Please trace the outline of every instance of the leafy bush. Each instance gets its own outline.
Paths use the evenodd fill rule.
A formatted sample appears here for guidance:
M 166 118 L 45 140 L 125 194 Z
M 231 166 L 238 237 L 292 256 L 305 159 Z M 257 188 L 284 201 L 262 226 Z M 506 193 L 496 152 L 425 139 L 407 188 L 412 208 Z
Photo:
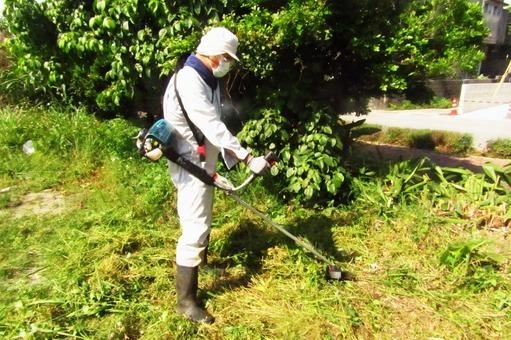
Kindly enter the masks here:
M 450 153 L 460 155 L 466 155 L 470 153 L 473 149 L 473 139 L 472 135 L 468 134 L 451 134 L 453 133 L 447 135 L 452 139 L 446 144 L 450 146 Z
M 418 130 L 420 131 L 414 131 L 410 132 L 408 139 L 408 146 L 414 148 L 430 150 L 434 150 L 436 145 L 435 141 L 433 139 L 432 134 L 428 131 L 422 131 Z
M 20 59 L 12 70 L 12 79 L 18 79 L 23 85 L 22 89 L 17 88 L 11 93 L 24 94 L 40 100 L 56 99 L 87 106 L 89 110 L 99 110 L 113 115 L 117 112 L 126 112 L 126 105 L 132 110 L 136 106 L 155 115 L 160 111 L 160 96 L 167 77 L 174 69 L 176 61 L 183 53 L 191 51 L 195 46 L 200 31 L 208 19 L 217 18 L 215 7 L 202 1 L 180 3 L 170 8 L 166 3 L 156 0 L 143 5 L 135 0 L 89 2 L 85 1 L 63 2 L 55 0 L 37 2 L 25 1 L 7 2 L 5 14 L 9 29 L 15 38 L 9 41 L 8 46 L 14 58 Z
M 341 133 L 337 121 L 326 111 L 310 106 L 310 115 L 293 124 L 279 111 L 267 109 L 261 112 L 259 117 L 246 123 L 240 135 L 241 140 L 259 150 L 271 150 L 276 152 L 279 157 L 278 165 L 273 171 L 283 184 L 285 191 L 292 197 L 302 201 L 327 201 L 343 196 L 341 188 L 348 174 L 344 168 L 341 157 L 343 145 L 339 137 Z
M 429 130 L 424 133 L 429 134 L 432 141 L 432 150 L 433 150 L 448 154 L 461 155 L 467 155 L 473 151 L 473 135 L 466 133 L 461 133 L 446 131 L 429 131 Z
M 105 111 L 111 115 L 127 107 L 158 114 L 159 101 L 166 79 L 172 73 L 180 55 L 193 51 L 205 27 L 220 24 L 232 28 L 240 37 L 241 66 L 233 73 L 239 94 L 261 100 L 250 103 L 262 107 L 271 92 L 295 110 L 314 99 L 345 113 L 354 106 L 357 112 L 366 112 L 366 98 L 383 92 L 404 91 L 408 85 L 432 75 L 443 76 L 458 72 L 473 72 L 483 57 L 479 47 L 486 34 L 479 5 L 461 0 L 447 0 L 442 3 L 418 1 L 398 3 L 384 2 L 375 7 L 368 1 L 320 2 L 312 0 L 270 2 L 266 1 L 171 1 L 155 0 L 144 2 L 133 0 L 68 1 L 52 0 L 41 1 L 21 0 L 5 2 L 6 25 L 13 37 L 8 44 L 10 52 L 15 60 L 12 79 L 18 80 L 25 95 L 36 100 L 58 99 L 87 105 L 89 109 Z M 445 11 L 442 6 L 448 6 L 457 10 Z M 447 33 L 444 22 L 450 22 Z
M 451 100 L 448 98 L 433 96 L 428 103 L 418 103 L 407 99 L 397 102 L 393 102 L 389 104 L 389 109 L 394 110 L 399 110 L 416 109 L 420 108 L 424 109 L 431 108 L 439 108 L 437 109 L 447 108 L 451 107 Z

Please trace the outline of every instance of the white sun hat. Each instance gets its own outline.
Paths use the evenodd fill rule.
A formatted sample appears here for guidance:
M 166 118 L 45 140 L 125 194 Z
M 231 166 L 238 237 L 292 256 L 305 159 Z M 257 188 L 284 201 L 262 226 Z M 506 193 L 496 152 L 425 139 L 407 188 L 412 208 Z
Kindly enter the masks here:
M 221 55 L 225 53 L 229 54 L 231 57 L 237 61 L 240 61 L 236 55 L 238 44 L 238 39 L 232 32 L 227 29 L 223 27 L 215 27 L 208 31 L 201 39 L 196 51 L 198 53 L 206 56 L 210 56 Z

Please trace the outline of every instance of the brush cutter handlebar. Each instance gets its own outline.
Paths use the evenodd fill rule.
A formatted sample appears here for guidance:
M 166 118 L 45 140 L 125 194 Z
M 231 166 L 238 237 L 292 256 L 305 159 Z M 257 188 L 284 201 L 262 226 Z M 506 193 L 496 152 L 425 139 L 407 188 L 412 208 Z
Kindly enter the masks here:
M 251 173 L 243 183 L 236 187 L 233 186 L 231 189 L 227 189 L 217 186 L 221 189 L 233 192 L 239 191 L 243 189 L 251 183 L 257 176 L 255 173 Z M 278 159 L 277 155 L 273 152 L 268 152 L 264 158 L 268 163 L 270 167 L 274 166 Z

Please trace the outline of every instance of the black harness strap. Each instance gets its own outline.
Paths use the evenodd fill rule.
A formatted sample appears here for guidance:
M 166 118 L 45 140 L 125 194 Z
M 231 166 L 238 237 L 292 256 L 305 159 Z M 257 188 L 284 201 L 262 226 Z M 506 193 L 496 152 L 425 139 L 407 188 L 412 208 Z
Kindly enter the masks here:
M 205 169 L 200 167 L 191 161 L 185 158 L 180 155 L 172 148 L 167 148 L 163 150 L 163 155 L 173 162 L 180 166 L 186 170 L 201 181 L 207 185 L 214 185 L 214 177 L 210 176 Z
M 189 126 L 192 131 L 193 135 L 197 142 L 198 146 L 198 151 L 201 163 L 205 161 L 205 136 L 196 126 L 190 119 L 185 109 L 181 98 L 177 89 L 177 78 L 178 70 L 174 76 L 174 85 L 176 96 L 178 100 L 180 106 Z

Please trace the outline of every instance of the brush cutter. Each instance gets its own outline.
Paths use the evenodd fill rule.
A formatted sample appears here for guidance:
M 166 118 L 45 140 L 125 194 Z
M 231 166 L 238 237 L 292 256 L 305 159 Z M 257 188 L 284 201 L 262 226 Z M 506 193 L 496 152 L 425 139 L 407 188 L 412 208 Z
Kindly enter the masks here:
M 264 221 L 291 239 L 298 245 L 302 247 L 311 253 L 317 258 L 327 264 L 326 273 L 327 279 L 336 280 L 345 280 L 347 278 L 337 266 L 323 255 L 310 244 L 300 239 L 291 233 L 283 226 L 275 222 L 271 218 L 254 207 L 241 198 L 237 193 L 244 188 L 254 180 L 256 176 L 255 174 L 251 174 L 240 186 L 229 189 L 221 188 L 228 195 L 241 205 L 249 210 Z M 275 154 L 271 152 L 264 157 L 272 167 L 277 162 L 277 158 Z
M 310 252 L 319 259 L 327 264 L 326 277 L 333 280 L 343 280 L 347 279 L 346 275 L 331 261 L 330 261 L 311 245 L 298 238 L 289 232 L 283 227 L 242 199 L 237 193 L 243 189 L 255 179 L 256 175 L 253 173 L 240 185 L 236 187 L 227 179 L 217 174 L 211 175 L 207 173 L 204 169 L 177 153 L 173 147 L 173 142 L 174 132 L 172 126 L 162 118 L 154 124 L 149 130 L 142 129 L 135 138 L 139 153 L 145 157 L 153 161 L 157 161 L 163 156 L 187 170 L 193 175 L 206 184 L 214 186 L 222 190 L 240 204 L 262 219 L 267 223 L 291 239 L 297 244 Z M 265 156 L 266 161 L 272 166 L 276 163 L 278 159 L 274 153 L 271 152 Z

